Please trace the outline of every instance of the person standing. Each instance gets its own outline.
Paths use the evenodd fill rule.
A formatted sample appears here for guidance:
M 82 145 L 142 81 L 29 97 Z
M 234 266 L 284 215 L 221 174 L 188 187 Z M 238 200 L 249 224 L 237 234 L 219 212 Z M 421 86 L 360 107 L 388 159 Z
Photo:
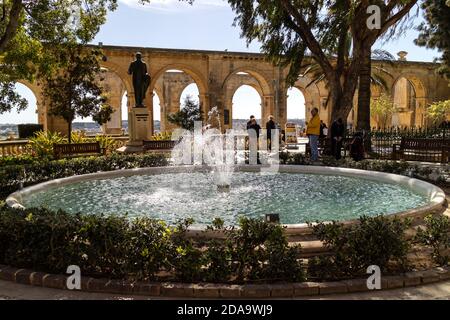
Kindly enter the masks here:
M 311 160 L 313 161 L 317 161 L 318 159 L 318 143 L 320 132 L 320 119 L 318 113 L 318 109 L 314 107 L 311 111 L 312 118 L 310 120 L 307 125 L 306 133 L 309 139 L 309 143 L 311 151 Z
M 321 120 L 320 121 L 320 132 L 319 137 L 322 139 L 326 137 L 327 135 L 327 131 L 328 129 L 326 124 Z
M 255 130 L 256 134 L 256 138 L 257 156 L 257 164 L 261 164 L 259 154 L 259 136 L 261 128 L 260 126 L 257 122 L 255 118 L 256 117 L 253 117 L 250 122 L 250 124 L 247 128 L 249 129 L 247 130 Z
M 342 118 L 339 118 L 333 122 L 331 126 L 331 143 L 332 153 L 334 157 L 338 160 L 341 158 L 341 152 L 344 136 L 345 130 Z
M 275 118 L 271 115 L 268 117 L 268 121 L 266 122 L 266 126 L 267 134 L 266 132 L 267 138 L 267 146 L 268 150 L 271 150 L 271 138 L 272 130 L 274 130 L 276 129 L 276 125 L 273 119 Z
M 251 115 L 249 121 L 247 122 L 246 129 L 249 130 L 249 129 L 252 124 L 253 120 L 257 121 L 255 120 L 255 116 L 253 115 Z

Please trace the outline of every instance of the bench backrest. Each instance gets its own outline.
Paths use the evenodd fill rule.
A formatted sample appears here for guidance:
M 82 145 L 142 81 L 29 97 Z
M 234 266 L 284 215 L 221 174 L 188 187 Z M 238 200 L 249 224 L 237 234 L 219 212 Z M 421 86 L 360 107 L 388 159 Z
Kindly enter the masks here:
M 65 155 L 87 154 L 87 153 L 91 154 L 97 153 L 101 153 L 102 151 L 100 145 L 101 144 L 97 141 L 97 142 L 84 143 L 68 144 L 54 144 L 53 147 L 54 154 L 55 158 L 58 158 Z
M 170 150 L 174 148 L 177 142 L 178 141 L 168 140 L 146 140 L 142 143 L 144 144 L 144 149 L 147 150 Z
M 450 139 L 443 140 L 445 139 L 440 139 L 418 138 L 410 138 L 402 137 L 400 147 L 402 150 L 407 149 L 411 149 L 429 151 L 442 151 L 450 147 Z

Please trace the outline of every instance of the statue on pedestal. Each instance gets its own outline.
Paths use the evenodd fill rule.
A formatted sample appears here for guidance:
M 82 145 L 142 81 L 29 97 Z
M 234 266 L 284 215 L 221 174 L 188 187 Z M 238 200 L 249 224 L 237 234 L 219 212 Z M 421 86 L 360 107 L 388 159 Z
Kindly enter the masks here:
M 146 92 L 150 84 L 151 78 L 147 71 L 147 67 L 146 63 L 142 59 L 142 55 L 139 51 L 136 54 L 136 60 L 132 62 L 129 67 L 128 73 L 132 76 L 134 92 L 136 107 L 145 107 L 143 103 L 146 95 Z

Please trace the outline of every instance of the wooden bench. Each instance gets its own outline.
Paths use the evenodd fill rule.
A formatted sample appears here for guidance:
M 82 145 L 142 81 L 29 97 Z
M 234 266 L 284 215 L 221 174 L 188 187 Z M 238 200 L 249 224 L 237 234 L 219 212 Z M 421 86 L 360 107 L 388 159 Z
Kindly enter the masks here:
M 393 159 L 396 160 L 422 161 L 447 163 L 449 161 L 450 147 L 450 139 L 442 139 L 420 138 L 408 138 L 402 137 L 400 144 L 393 144 Z
M 152 151 L 169 152 L 174 148 L 177 142 L 178 141 L 170 140 L 144 140 L 143 143 L 143 147 L 144 151 Z
M 58 159 L 66 157 L 74 157 L 82 155 L 84 156 L 91 155 L 104 155 L 106 151 L 102 149 L 99 142 L 93 142 L 91 143 L 86 143 L 64 144 L 54 144 L 53 147 L 54 159 Z

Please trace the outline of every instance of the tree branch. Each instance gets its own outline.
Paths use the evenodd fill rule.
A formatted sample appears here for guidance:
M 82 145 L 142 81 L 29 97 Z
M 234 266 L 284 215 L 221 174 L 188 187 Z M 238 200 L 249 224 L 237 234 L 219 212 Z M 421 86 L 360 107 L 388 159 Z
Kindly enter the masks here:
M 293 17 L 297 23 L 294 23 L 295 27 L 295 31 L 298 33 L 318 62 L 326 74 L 329 75 L 334 72 L 333 68 L 331 64 L 321 48 L 319 43 L 312 33 L 307 23 L 301 15 L 297 11 L 289 0 L 280 0 L 282 5 L 289 15 Z
M 389 28 L 395 24 L 405 16 L 418 1 L 419 0 L 411 0 L 411 2 L 410 2 L 406 5 L 394 15 L 385 21 L 385 22 L 381 27 L 377 34 L 377 38 L 379 37 L 386 32 Z M 393 8 L 397 1 L 392 0 L 387 7 L 389 13 Z
M 20 15 L 22 11 L 22 0 L 14 0 L 12 6 L 11 10 L 9 14 L 9 21 L 4 33 L 0 39 L 0 53 L 4 52 L 5 49 L 9 43 L 14 37 L 16 33 L 18 28 Z

